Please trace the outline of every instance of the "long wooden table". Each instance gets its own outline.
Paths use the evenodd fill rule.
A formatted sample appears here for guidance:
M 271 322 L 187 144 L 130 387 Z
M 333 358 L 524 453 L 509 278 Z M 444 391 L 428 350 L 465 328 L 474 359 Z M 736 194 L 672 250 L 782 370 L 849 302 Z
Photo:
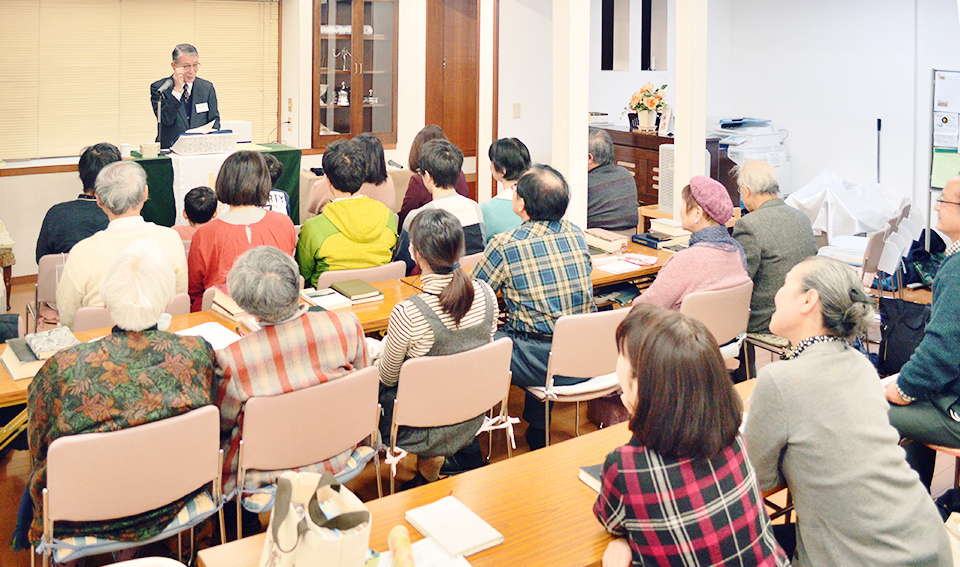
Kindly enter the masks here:
M 619 283 L 632 281 L 638 278 L 658 273 L 662 266 L 673 253 L 669 251 L 653 249 L 631 241 L 628 245 L 627 252 L 657 257 L 656 263 L 645 266 L 639 266 L 634 270 L 620 274 L 615 274 L 593 267 L 591 274 L 591 280 L 594 288 Z M 401 281 L 421 291 L 420 276 L 408 276 L 400 279 Z
M 578 480 L 579 467 L 603 462 L 606 454 L 629 440 L 630 435 L 625 423 L 614 426 L 456 476 L 366 503 L 372 516 L 370 547 L 378 552 L 388 550 L 387 534 L 395 524 L 404 524 L 410 531 L 412 541 L 422 539 L 422 535 L 403 519 L 405 511 L 452 494 L 504 535 L 504 543 L 469 557 L 469 561 L 474 567 L 547 565 L 580 566 L 599 565 L 604 550 L 611 537 L 593 516 L 592 508 L 598 494 Z M 200 567 L 257 567 L 265 535 L 259 534 L 202 551 L 198 555 Z

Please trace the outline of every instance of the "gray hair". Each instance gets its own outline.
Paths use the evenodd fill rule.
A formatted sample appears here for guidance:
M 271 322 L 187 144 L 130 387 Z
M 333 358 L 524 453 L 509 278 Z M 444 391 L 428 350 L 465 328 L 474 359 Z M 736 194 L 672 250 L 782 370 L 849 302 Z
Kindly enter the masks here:
M 140 165 L 131 161 L 120 161 L 109 164 L 103 168 L 97 176 L 95 184 L 95 193 L 102 205 L 115 215 L 122 215 L 146 200 L 146 173 Z
M 835 259 L 821 256 L 813 256 L 799 263 L 796 269 L 800 269 L 800 284 L 803 292 L 812 289 L 818 291 L 824 328 L 831 335 L 847 339 L 865 334 L 873 318 L 873 302 L 865 292 L 863 283 L 851 267 Z
M 227 277 L 227 285 L 231 297 L 240 307 L 260 320 L 269 323 L 277 323 L 289 318 L 297 311 L 299 303 L 299 269 L 292 257 L 276 248 L 268 246 L 258 246 L 247 251 L 237 259 Z
M 604 130 L 596 128 L 589 128 L 588 143 L 588 151 L 593 157 L 594 162 L 600 165 L 611 164 L 614 160 L 614 146 L 610 135 Z
M 776 195 L 779 190 L 775 169 L 767 162 L 762 160 L 755 160 L 734 167 L 731 172 L 736 178 L 738 187 L 746 186 L 753 193 L 769 194 Z
M 137 239 L 130 243 L 113 261 L 107 270 L 100 285 L 100 294 L 115 324 L 123 330 L 132 331 L 141 331 L 155 325 L 174 294 L 176 277 L 172 261 L 154 240 L 147 239 Z
M 179 58 L 183 55 L 199 56 L 198 52 L 196 48 L 190 44 L 178 44 L 174 49 L 172 53 L 172 60 L 175 62 L 179 62 Z

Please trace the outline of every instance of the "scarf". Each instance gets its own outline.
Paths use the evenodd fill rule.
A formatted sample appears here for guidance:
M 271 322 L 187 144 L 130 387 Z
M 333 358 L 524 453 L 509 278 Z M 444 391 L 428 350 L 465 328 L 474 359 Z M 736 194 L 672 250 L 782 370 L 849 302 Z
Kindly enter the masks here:
M 701 245 L 729 252 L 738 251 L 745 271 L 747 269 L 747 264 L 744 251 L 740 245 L 734 238 L 729 235 L 725 226 L 709 226 L 698 231 L 692 234 L 689 241 L 689 246 Z

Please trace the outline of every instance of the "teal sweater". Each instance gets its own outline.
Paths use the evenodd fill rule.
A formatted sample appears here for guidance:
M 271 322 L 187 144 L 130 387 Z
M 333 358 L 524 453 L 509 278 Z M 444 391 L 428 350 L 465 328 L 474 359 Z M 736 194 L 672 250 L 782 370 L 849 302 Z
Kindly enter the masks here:
M 942 393 L 954 393 L 960 396 L 960 253 L 955 253 L 944 260 L 933 282 L 931 317 L 921 342 L 909 360 L 903 367 L 897 383 L 905 395 L 920 399 L 926 399 Z

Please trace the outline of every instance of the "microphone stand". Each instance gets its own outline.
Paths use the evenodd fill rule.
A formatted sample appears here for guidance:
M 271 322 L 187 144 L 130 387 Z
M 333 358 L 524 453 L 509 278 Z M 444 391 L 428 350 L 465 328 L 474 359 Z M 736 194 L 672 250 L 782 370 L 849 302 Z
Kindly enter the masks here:
M 158 91 L 158 97 L 156 103 L 157 127 L 157 141 L 160 142 L 161 140 L 162 121 L 161 112 L 161 101 L 164 95 L 162 91 Z

